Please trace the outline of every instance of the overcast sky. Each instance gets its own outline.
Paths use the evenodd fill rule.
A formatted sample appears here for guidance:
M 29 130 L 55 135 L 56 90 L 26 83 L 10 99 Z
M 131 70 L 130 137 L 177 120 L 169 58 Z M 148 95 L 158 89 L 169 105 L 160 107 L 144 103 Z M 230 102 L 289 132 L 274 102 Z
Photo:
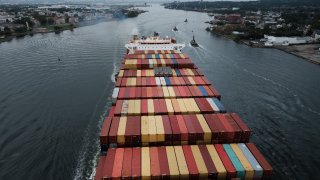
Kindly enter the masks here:
M 41 3 L 48 3 L 65 2 L 108 2 L 106 3 L 115 2 L 123 3 L 126 2 L 172 2 L 175 0 L 0 0 L 0 3 L 18 3 L 16 2 L 22 3 L 26 3 L 31 2 L 36 3 L 34 2 Z M 242 0 L 218 0 L 221 1 L 244 1 Z M 194 1 L 196 0 L 180 0 L 181 2 L 184 1 Z M 218 1 L 216 0 L 203 0 L 206 1 Z M 198 0 L 195 1 L 199 1 L 200 0 Z M 247 1 L 249 0 L 245 0 Z

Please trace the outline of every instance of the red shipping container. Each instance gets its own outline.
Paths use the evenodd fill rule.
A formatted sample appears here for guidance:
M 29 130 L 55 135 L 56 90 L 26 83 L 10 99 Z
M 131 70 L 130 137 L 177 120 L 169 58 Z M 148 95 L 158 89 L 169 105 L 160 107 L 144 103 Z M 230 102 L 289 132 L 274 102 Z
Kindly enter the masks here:
M 181 141 L 188 141 L 189 134 L 187 126 L 182 115 L 178 115 L 176 116 L 179 127 L 181 134 Z
M 126 87 L 129 89 L 130 93 L 129 97 L 130 99 L 134 99 L 135 97 L 135 93 L 136 87 Z
M 143 69 L 141 71 L 141 77 L 146 77 L 146 71 L 147 70 Z
M 131 171 L 132 165 L 131 167 L 132 163 L 131 165 L 132 157 L 132 148 L 125 148 L 124 151 L 123 157 L 123 161 L 121 175 L 121 179 L 131 179 Z
M 165 145 L 172 145 L 172 131 L 170 123 L 169 116 L 167 115 L 163 115 L 162 118 L 164 130 L 165 136 Z
M 191 144 L 196 144 L 196 138 L 197 136 L 195 128 L 193 125 L 192 121 L 191 123 L 192 119 L 191 120 L 190 115 L 182 115 L 184 121 L 187 128 L 188 136 L 188 143 Z
M 188 97 L 186 91 L 185 91 L 187 88 L 187 86 L 177 86 L 177 87 L 179 91 L 180 96 L 183 97 Z
M 101 180 L 102 178 L 102 174 L 104 169 L 105 159 L 106 161 L 106 156 L 100 156 L 99 159 L 98 165 L 96 169 L 96 173 L 94 177 L 94 180 Z
M 124 87 L 125 91 L 124 95 L 124 99 L 129 99 L 130 95 L 130 87 Z
M 160 179 L 160 165 L 159 160 L 158 147 L 151 147 L 149 148 L 150 162 L 150 167 L 151 175 L 152 179 Z
M 141 59 L 137 59 L 137 69 L 141 69 L 141 65 L 142 61 Z
M 172 130 L 172 141 L 180 142 L 181 140 L 181 133 L 180 129 L 177 119 L 178 118 L 174 115 L 169 115 L 169 119 Z
M 271 179 L 272 173 L 272 167 L 268 162 L 257 148 L 253 143 L 246 143 L 246 145 L 263 169 L 263 179 Z
M 120 119 L 120 117 L 113 117 L 109 133 L 109 144 L 116 144 L 117 142 L 117 133 L 119 125 Z
M 219 100 L 221 99 L 221 95 L 220 94 L 213 86 L 209 86 L 209 87 L 211 90 Z
M 132 179 L 140 179 L 141 177 L 141 148 L 133 148 L 132 158 L 131 165 L 132 163 L 132 168 L 131 172 L 132 176 Z
M 120 179 L 121 177 L 121 173 L 123 161 L 123 158 L 124 148 L 117 148 L 116 150 L 114 162 L 113 167 L 112 175 L 112 179 Z
M 142 86 L 142 78 L 141 77 L 137 77 L 136 80 L 136 86 Z
M 227 134 L 227 143 L 233 143 L 235 138 L 235 132 L 233 128 L 230 124 L 226 118 L 223 114 L 216 114 L 218 118 L 219 118 L 221 123 L 222 123 L 226 130 Z
M 201 76 L 202 79 L 206 85 L 211 85 L 210 81 L 204 76 Z
M 214 114 L 205 114 L 204 116 L 206 121 L 212 132 L 212 143 L 226 143 L 226 138 L 227 134 L 225 128 L 220 121 L 220 119 Z
M 170 172 L 167 158 L 166 147 L 162 146 L 163 147 L 158 147 L 158 156 L 160 167 L 160 174 L 162 179 L 169 179 L 170 177 Z
M 182 146 L 182 147 L 184 154 L 185 158 L 188 168 L 190 174 L 189 178 L 192 179 L 198 179 L 199 177 L 199 171 L 196 164 L 192 151 L 190 146 Z
M 152 98 L 153 96 L 152 87 L 146 87 L 147 91 L 147 98 Z
M 102 178 L 103 180 L 110 179 L 111 179 L 113 170 L 113 166 L 115 158 L 116 150 L 115 148 L 109 148 L 108 151 L 105 162 L 102 174 Z
M 213 162 L 206 146 L 207 145 L 200 145 L 198 146 L 204 161 L 206 165 L 206 167 L 208 171 L 208 178 L 211 179 L 217 179 L 217 177 L 218 173 L 216 168 Z
M 222 161 L 227 172 L 227 179 L 236 178 L 237 172 L 228 156 L 223 147 L 222 144 L 216 144 L 214 145 L 217 152 L 218 153 L 221 160 Z
M 147 84 L 147 77 L 142 77 L 141 80 L 141 86 L 146 86 Z M 145 72 L 145 70 L 142 70 L 142 72 Z
M 115 110 L 115 106 L 113 105 L 109 110 L 108 115 L 109 117 L 113 117 L 114 115 Z
M 157 86 L 156 81 L 154 77 L 150 78 L 149 77 L 150 86 Z
M 241 142 L 249 142 L 251 131 L 249 128 L 243 121 L 239 116 L 239 115 L 235 113 L 231 113 L 231 116 L 237 124 L 238 124 L 242 131 L 242 135 Z
M 141 99 L 142 88 L 140 87 L 135 87 L 135 97 L 133 98 L 137 99 Z
M 173 88 L 176 98 L 181 98 L 182 97 L 179 91 L 178 86 L 174 86 Z
M 152 91 L 152 98 L 159 98 L 158 91 L 157 87 L 151 87 Z M 161 90 L 162 90 L 162 89 L 161 88 Z
M 159 108 L 159 114 L 168 114 L 167 106 L 166 105 L 165 99 L 159 99 L 158 101 L 160 110 Z
M 159 98 L 163 98 L 164 96 L 163 92 L 162 87 L 156 86 L 158 87 L 155 87 L 157 91 L 158 95 Z
M 235 134 L 234 139 L 232 143 L 240 143 L 242 138 L 242 134 L 243 134 L 241 129 L 231 116 L 230 114 L 223 114 L 224 116 L 227 120 L 227 121 L 233 129 L 233 130 Z
M 100 144 L 108 144 L 108 135 L 112 121 L 112 117 L 106 117 L 103 123 L 100 133 Z
M 127 119 L 125 133 L 125 141 L 127 146 L 139 146 L 141 141 L 141 119 L 140 121 L 141 116 L 128 116 Z
M 213 110 L 211 106 L 208 101 L 204 98 L 195 98 L 195 100 L 197 104 L 197 105 L 199 108 L 202 114 L 203 113 L 213 113 Z
M 148 106 L 147 99 L 142 99 L 141 102 L 141 115 L 147 115 L 148 113 Z M 143 89 L 145 89 L 144 87 Z
M 189 117 L 192 123 L 196 133 L 196 141 L 200 140 L 203 141 L 204 139 L 204 132 L 196 115 L 194 114 L 190 115 L 189 116 Z
M 144 99 L 148 97 L 147 94 L 148 96 L 147 92 L 147 88 L 146 87 L 142 87 L 141 92 L 141 98 Z
M 122 78 L 121 85 L 119 86 L 123 87 L 126 87 L 127 79 L 128 78 Z
M 119 88 L 118 100 L 119 99 L 124 99 L 124 95 L 125 95 L 126 88 L 120 87 L 122 88 Z
M 117 100 L 116 104 L 115 111 L 114 110 L 115 115 L 119 116 L 121 113 L 122 108 L 123 100 Z
M 157 115 L 161 114 L 160 106 L 159 105 L 159 100 L 157 99 L 153 99 L 154 111 L 155 114 Z

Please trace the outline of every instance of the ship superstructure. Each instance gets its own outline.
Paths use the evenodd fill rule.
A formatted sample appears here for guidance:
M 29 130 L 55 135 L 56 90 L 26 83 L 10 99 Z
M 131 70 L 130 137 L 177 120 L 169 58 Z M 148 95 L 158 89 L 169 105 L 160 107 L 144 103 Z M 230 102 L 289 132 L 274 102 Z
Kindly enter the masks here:
M 133 37 L 127 45 L 126 43 L 125 47 L 128 49 L 129 53 L 133 53 L 136 50 L 176 50 L 181 51 L 185 46 L 185 44 L 179 43 L 177 43 L 175 38 L 170 37 L 166 36 L 167 37 L 160 37 L 156 32 L 154 36 L 144 37 L 146 36 L 138 37 L 138 35 L 133 35 Z

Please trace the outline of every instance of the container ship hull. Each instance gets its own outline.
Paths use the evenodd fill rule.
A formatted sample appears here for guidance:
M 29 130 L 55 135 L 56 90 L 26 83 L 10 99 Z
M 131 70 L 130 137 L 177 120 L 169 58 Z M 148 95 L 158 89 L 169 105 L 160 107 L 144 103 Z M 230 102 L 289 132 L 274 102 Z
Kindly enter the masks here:
M 102 154 L 99 158 L 94 177 L 95 180 L 116 179 L 230 179 L 236 178 L 243 179 L 271 179 L 272 167 L 258 150 L 255 145 L 249 142 L 251 131 L 238 114 L 226 110 L 220 100 L 221 96 L 208 80 L 187 55 L 181 52 L 185 44 L 177 44 L 175 40 L 167 37 L 162 39 L 158 36 L 139 38 L 135 35 L 132 40 L 126 45 L 127 53 L 124 58 L 117 76 L 114 90 L 112 96 L 112 105 L 101 129 L 100 140 Z

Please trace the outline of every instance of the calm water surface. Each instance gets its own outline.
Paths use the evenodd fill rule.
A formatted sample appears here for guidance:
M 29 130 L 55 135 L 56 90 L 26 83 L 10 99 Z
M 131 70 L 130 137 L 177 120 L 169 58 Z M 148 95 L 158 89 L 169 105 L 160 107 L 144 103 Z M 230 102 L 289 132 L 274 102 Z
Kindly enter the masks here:
M 202 70 L 222 95 L 222 101 L 229 111 L 238 112 L 253 131 L 251 141 L 255 143 L 274 167 L 275 171 L 274 179 L 315 179 L 320 177 L 319 167 L 320 163 L 320 156 L 318 152 L 320 148 L 320 67 L 296 57 L 274 49 L 255 49 L 212 35 L 204 30 L 207 24 L 202 23 L 210 19 L 206 14 L 169 10 L 156 5 L 150 8 L 150 12 L 136 18 L 102 23 L 56 34 L 40 34 L 0 44 L 0 179 L 47 179 L 87 179 L 91 173 L 99 151 L 99 129 L 110 104 L 110 98 L 114 85 L 112 77 L 117 70 L 125 52 L 124 44 L 130 39 L 132 32 L 148 35 L 157 30 L 162 34 L 175 36 L 179 42 L 189 42 L 194 31 L 201 48 L 192 48 L 188 45 L 184 50 Z M 175 32 L 171 30 L 176 25 L 180 32 Z M 183 22 L 187 16 L 189 23 Z

